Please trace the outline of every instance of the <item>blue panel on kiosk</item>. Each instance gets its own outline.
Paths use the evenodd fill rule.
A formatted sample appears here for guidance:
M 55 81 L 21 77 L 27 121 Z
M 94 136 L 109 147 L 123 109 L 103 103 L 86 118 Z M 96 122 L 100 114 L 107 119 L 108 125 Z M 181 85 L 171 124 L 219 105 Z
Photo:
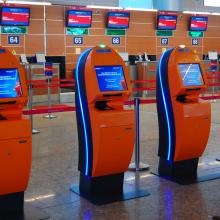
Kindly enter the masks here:
M 0 98 L 14 98 L 21 97 L 22 95 L 22 90 L 19 75 L 18 73 L 18 69 L 0 69 Z
M 201 69 L 199 64 L 178 64 L 178 66 L 182 79 L 184 87 L 185 86 L 199 86 L 204 85 L 204 81 L 202 75 Z
M 84 70 L 85 64 L 87 57 L 92 49 L 91 48 L 83 52 L 79 58 L 76 68 L 75 76 L 76 82 L 76 105 L 77 123 L 79 127 L 79 131 L 78 135 L 81 135 L 82 143 L 79 143 L 81 147 L 78 149 L 80 149 L 79 166 L 79 170 L 85 174 L 85 176 L 91 175 L 92 167 L 92 135 L 90 123 L 89 112 L 88 108 L 87 97 L 85 93 L 85 89 Z
M 102 92 L 109 91 L 120 91 L 127 90 L 127 87 L 126 83 L 122 66 L 96 66 L 95 69 L 98 81 L 100 91 Z
M 158 68 L 157 77 L 157 86 L 156 97 L 158 101 L 157 102 L 157 108 L 159 120 L 161 124 L 159 128 L 163 130 L 163 132 L 160 132 L 159 145 L 159 150 L 158 155 L 171 162 L 172 163 L 174 157 L 175 145 L 175 126 L 174 117 L 173 113 L 171 100 L 170 95 L 168 79 L 168 66 L 167 64 L 170 56 L 173 50 L 174 49 L 170 49 L 163 53 L 163 54 L 160 60 Z M 163 147 L 165 142 L 167 147 Z

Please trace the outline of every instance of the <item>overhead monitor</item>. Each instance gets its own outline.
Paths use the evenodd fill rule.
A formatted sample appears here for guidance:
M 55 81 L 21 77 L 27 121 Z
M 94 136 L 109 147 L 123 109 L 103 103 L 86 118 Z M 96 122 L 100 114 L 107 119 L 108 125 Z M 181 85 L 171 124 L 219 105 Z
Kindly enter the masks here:
M 178 64 L 178 68 L 181 75 L 182 81 L 184 86 L 200 86 L 204 85 L 204 82 L 201 69 L 200 66 L 200 64 L 196 63 L 188 63 L 186 64 Z
M 99 88 L 101 92 L 112 91 L 122 91 L 127 90 L 127 86 L 126 81 L 124 74 L 123 67 L 121 66 L 95 66 L 95 69 L 98 82 Z
M 158 14 L 157 23 L 157 30 L 174 30 L 176 29 L 177 19 L 177 15 L 168 15 L 160 14 L 159 16 Z
M 191 16 L 190 23 L 190 31 L 205 31 L 207 30 L 208 18 L 209 17 L 195 16 Z
M 30 8 L 11 7 L 2 7 L 1 12 L 1 25 L 6 26 L 29 26 L 30 12 Z
M 109 12 L 107 18 L 107 28 L 112 28 L 127 29 L 129 27 L 130 13 L 128 12 Z
M 22 96 L 22 89 L 19 76 L 18 69 L 0 69 L 0 98 L 17 98 Z
M 66 20 L 66 26 L 69 27 L 82 27 L 87 28 L 91 27 L 92 21 L 92 11 L 76 10 L 69 10 L 67 11 Z

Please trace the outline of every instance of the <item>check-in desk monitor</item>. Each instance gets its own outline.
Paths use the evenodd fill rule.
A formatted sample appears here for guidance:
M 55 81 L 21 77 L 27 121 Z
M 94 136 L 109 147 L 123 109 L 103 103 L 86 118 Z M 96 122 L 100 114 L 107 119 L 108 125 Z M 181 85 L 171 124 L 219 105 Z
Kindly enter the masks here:
M 0 138 L 0 173 L 1 177 L 0 188 L 0 214 L 5 212 L 20 211 L 23 209 L 24 193 L 27 187 L 30 174 L 31 160 L 31 130 L 30 121 L 22 115 L 22 109 L 27 105 L 28 95 L 24 71 L 17 58 L 7 50 L 1 47 L 0 48 L 0 131 L 1 129 Z
M 129 76 L 123 60 L 114 50 L 108 47 L 103 48 L 99 47 L 95 47 L 84 52 L 79 59 L 76 70 L 76 82 L 77 86 L 76 99 L 76 110 L 79 145 L 79 160 L 80 182 L 80 191 L 92 193 L 123 191 L 123 181 L 124 173 L 128 168 L 132 155 L 135 139 L 135 119 L 134 110 L 124 108 L 124 103 L 129 97 L 131 93 L 131 88 Z
M 211 112 L 210 103 L 200 99 L 200 95 L 204 93 L 207 90 L 208 84 L 203 66 L 198 56 L 190 48 L 184 48 L 179 47 L 166 51 L 162 56 L 159 64 L 157 76 L 157 106 L 159 129 L 159 155 L 160 159 L 159 168 L 159 174 L 166 176 L 173 177 L 196 178 L 197 172 L 198 159 L 203 154 L 209 138 Z

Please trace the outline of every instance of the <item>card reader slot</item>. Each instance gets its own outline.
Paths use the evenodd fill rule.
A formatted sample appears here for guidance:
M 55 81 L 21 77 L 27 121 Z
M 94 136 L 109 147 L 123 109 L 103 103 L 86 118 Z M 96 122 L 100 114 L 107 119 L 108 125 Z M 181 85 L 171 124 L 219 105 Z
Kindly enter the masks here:
M 118 93 L 116 94 L 104 94 L 103 97 L 107 97 L 116 96 L 122 96 L 122 93 Z
M 185 90 L 189 91 L 197 91 L 202 89 L 200 88 L 189 88 Z
M 95 108 L 102 111 L 109 110 L 113 110 L 115 109 L 109 106 L 108 105 L 108 101 L 97 101 L 95 104 Z
M 0 105 L 11 104 L 15 104 L 17 102 L 15 101 L 9 101 L 7 102 L 0 102 Z
M 180 95 L 178 96 L 177 96 L 176 100 L 183 103 L 189 103 L 194 102 L 186 97 L 188 96 L 186 95 Z

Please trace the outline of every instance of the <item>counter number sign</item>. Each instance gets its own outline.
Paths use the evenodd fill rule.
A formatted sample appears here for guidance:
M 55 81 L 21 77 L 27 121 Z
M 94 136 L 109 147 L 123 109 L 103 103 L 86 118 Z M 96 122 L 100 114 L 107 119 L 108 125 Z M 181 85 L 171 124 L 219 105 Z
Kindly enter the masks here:
M 168 45 L 169 43 L 169 38 L 161 38 L 161 45 Z
M 192 38 L 192 45 L 199 45 L 199 39 L 197 38 Z
M 11 45 L 19 45 L 20 43 L 20 36 L 9 35 L 8 38 L 8 44 Z
M 120 37 L 112 37 L 112 44 L 115 45 L 115 44 L 118 45 L 120 44 Z
M 83 37 L 74 37 L 73 40 L 73 44 L 79 45 L 83 44 Z

